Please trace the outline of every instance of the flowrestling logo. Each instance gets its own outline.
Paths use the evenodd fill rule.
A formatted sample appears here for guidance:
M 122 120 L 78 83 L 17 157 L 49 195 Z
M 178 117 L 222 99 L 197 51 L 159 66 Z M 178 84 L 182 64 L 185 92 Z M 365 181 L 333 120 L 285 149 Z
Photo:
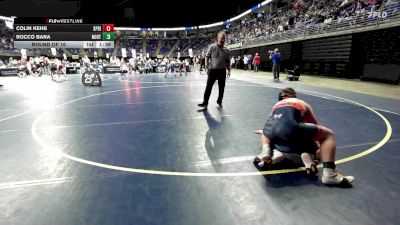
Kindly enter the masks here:
M 46 19 L 46 23 L 51 24 L 81 24 L 83 23 L 83 19 Z

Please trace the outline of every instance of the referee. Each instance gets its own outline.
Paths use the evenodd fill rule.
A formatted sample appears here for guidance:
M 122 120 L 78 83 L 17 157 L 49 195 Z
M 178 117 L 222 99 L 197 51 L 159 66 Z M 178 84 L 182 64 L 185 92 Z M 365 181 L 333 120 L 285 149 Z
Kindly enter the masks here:
M 218 108 L 222 110 L 222 102 L 223 98 L 226 79 L 226 75 L 229 79 L 231 70 L 230 61 L 230 56 L 228 50 L 224 49 L 223 47 L 225 43 L 226 37 L 226 32 L 220 31 L 217 37 L 217 43 L 211 45 L 208 50 L 206 55 L 205 62 L 205 67 L 208 75 L 206 88 L 204 94 L 203 102 L 197 106 L 204 108 L 207 108 L 209 99 L 211 94 L 212 88 L 216 80 L 218 80 L 219 92 L 218 98 L 217 100 Z

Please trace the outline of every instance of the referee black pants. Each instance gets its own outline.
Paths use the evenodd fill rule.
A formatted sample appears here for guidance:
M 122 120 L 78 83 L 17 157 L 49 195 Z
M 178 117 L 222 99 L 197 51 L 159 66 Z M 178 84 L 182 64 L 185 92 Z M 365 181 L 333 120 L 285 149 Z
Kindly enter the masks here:
M 222 100 L 223 98 L 225 85 L 226 79 L 226 70 L 225 68 L 223 69 L 209 69 L 209 74 L 208 76 L 206 88 L 204 93 L 203 104 L 208 105 L 208 102 L 211 94 L 212 88 L 216 80 L 218 80 L 219 92 L 218 98 L 217 100 L 217 104 L 222 104 Z

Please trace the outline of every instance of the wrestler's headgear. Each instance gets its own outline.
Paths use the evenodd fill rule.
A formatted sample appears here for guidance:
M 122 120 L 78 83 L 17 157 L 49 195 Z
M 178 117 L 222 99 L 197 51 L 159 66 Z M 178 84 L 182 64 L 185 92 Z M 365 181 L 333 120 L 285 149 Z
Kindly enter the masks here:
M 279 92 L 279 98 L 278 96 L 279 101 L 283 100 L 285 98 L 296 98 L 296 91 L 292 88 L 288 87 L 286 88 L 285 88 Z

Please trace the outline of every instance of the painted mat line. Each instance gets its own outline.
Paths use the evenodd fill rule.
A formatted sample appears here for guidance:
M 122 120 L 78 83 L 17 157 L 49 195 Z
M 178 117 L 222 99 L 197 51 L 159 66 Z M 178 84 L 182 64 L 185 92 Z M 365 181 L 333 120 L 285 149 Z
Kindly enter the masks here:
M 244 176 L 252 176 L 293 172 L 304 170 L 304 168 L 291 169 L 277 170 L 249 172 L 223 173 L 205 173 L 183 172 L 169 171 L 149 170 L 118 166 L 101 163 L 88 160 L 69 155 L 63 152 L 61 152 L 63 157 L 74 161 L 90 165 L 109 169 L 135 173 L 152 174 L 158 175 L 177 176 L 211 177 L 221 177 Z M 367 106 L 361 104 L 351 100 L 331 95 L 310 91 L 306 91 L 312 94 L 317 94 L 343 100 L 365 108 L 379 116 L 385 123 L 387 130 L 382 140 L 374 146 L 364 151 L 352 156 L 335 161 L 338 164 L 346 162 L 359 158 L 379 149 L 381 147 L 388 141 L 392 133 L 392 128 L 388 120 L 383 115 Z M 133 88 L 110 91 L 91 95 L 69 101 L 54 107 L 37 117 L 33 124 L 31 129 L 33 138 L 44 148 L 51 149 L 52 147 L 44 140 L 40 138 L 36 131 L 38 122 L 48 113 L 64 105 L 84 99 L 104 94 L 124 91 L 127 90 L 143 89 L 148 88 L 162 88 L 174 86 L 180 86 L 178 85 L 167 85 L 163 86 L 157 86 Z M 241 85 L 244 86 L 250 86 L 265 87 L 259 85 Z

